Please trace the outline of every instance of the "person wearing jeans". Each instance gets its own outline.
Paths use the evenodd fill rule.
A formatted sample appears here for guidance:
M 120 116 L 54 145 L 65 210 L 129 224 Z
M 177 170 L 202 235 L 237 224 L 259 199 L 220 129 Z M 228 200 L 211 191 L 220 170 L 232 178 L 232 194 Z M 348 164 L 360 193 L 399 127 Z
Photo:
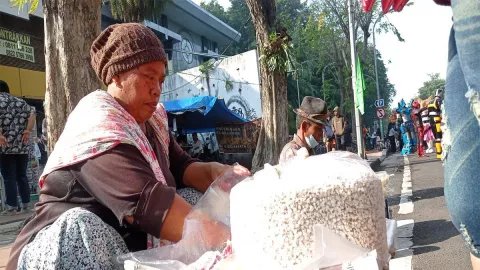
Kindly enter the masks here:
M 344 137 L 346 126 L 345 118 L 341 115 L 339 111 L 339 107 L 335 107 L 333 111 L 334 112 L 334 116 L 331 121 L 332 121 L 332 125 L 334 132 L 337 148 L 339 150 L 345 151 L 345 144 Z
M 28 154 L 11 154 L 9 155 L 3 155 L 1 161 L 1 170 L 4 181 L 5 188 L 6 194 L 6 204 L 10 207 L 12 214 L 14 210 L 15 212 L 18 205 L 17 196 L 17 184 L 18 186 L 18 192 L 22 201 L 24 210 L 28 207 L 28 203 L 30 202 L 30 190 L 28 181 L 26 173 L 28 161 Z M 9 213 L 8 211 L 3 214 Z
M 29 210 L 28 205 L 30 201 L 30 189 L 26 173 L 28 161 L 28 154 L 31 146 L 30 139 L 30 134 L 33 128 L 35 121 L 35 109 L 27 104 L 24 100 L 10 95 L 8 85 L 3 85 L 0 89 L 0 135 L 1 171 L 4 181 L 6 197 L 6 205 L 5 210 L 1 215 L 11 215 L 16 213 L 18 208 L 17 193 L 17 184 L 22 203 L 22 211 Z
M 478 178 L 478 169 L 480 165 L 480 71 L 480 0 L 451 0 L 453 12 L 453 28 L 451 32 L 449 43 L 449 50 L 442 123 L 444 131 L 442 144 L 444 165 L 444 185 L 447 204 L 453 223 L 462 236 L 470 252 L 472 265 L 474 270 L 480 269 L 480 223 L 478 217 L 480 185 Z M 446 2 L 438 0 L 435 2 Z

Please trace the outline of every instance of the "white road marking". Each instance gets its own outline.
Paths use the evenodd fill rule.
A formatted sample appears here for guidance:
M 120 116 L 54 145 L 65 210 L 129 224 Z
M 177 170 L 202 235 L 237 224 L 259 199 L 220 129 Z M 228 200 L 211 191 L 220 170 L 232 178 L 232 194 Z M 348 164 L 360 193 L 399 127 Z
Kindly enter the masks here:
M 412 202 L 410 198 L 412 195 L 412 191 L 411 172 L 409 164 L 408 156 L 404 156 L 404 168 L 403 179 L 401 195 L 400 204 L 399 203 L 400 208 L 398 213 L 401 214 L 408 214 L 413 212 L 414 208 L 413 202 Z
M 389 262 L 390 270 L 412 270 L 413 249 L 410 248 L 413 246 L 413 234 L 414 220 L 410 219 L 408 220 L 401 220 L 397 221 L 397 234 L 395 242 L 396 252 L 395 257 Z M 397 214 L 407 214 L 412 213 L 414 209 L 413 202 L 411 201 L 412 191 L 412 183 L 410 165 L 407 155 L 404 158 L 404 171 L 401 195 L 400 204 L 400 208 Z
M 397 235 L 395 245 L 396 249 L 396 253 L 394 258 L 390 262 L 390 270 L 412 270 L 412 262 L 413 250 L 410 248 L 413 244 L 412 238 L 413 236 L 413 230 L 414 222 L 411 218 L 410 220 L 401 220 L 397 221 Z

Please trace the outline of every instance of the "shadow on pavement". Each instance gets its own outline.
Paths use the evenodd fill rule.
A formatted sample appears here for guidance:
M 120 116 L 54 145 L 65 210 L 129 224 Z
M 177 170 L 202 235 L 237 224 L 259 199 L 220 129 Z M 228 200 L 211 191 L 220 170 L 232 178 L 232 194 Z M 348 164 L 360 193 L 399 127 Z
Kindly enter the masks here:
M 418 165 L 423 164 L 432 163 L 441 162 L 441 160 L 439 159 L 425 159 L 427 160 L 420 159 L 422 160 L 418 160 L 410 161 L 410 166 L 414 165 Z
M 460 234 L 459 233 L 454 226 L 452 222 L 443 219 L 441 220 L 432 220 L 415 223 L 413 230 L 413 235 L 415 235 L 414 242 L 414 246 L 426 246 L 437 243 L 442 242 Z
M 439 250 L 440 250 L 440 247 L 434 246 L 419 246 L 417 247 L 413 247 L 413 253 L 414 255 L 418 255 L 427 253 L 432 252 Z
M 444 188 L 442 187 L 435 187 L 437 188 L 432 188 L 415 191 L 413 192 L 412 201 L 415 202 L 422 200 L 435 198 L 444 196 Z M 389 206 L 395 206 L 399 204 L 400 200 L 401 194 L 395 194 L 390 196 L 388 200 L 389 204 Z
M 415 191 L 414 190 L 412 198 L 414 202 L 421 200 L 428 199 L 437 198 L 435 197 L 440 197 L 444 196 L 444 188 L 442 187 L 435 187 L 437 188 L 432 188 Z

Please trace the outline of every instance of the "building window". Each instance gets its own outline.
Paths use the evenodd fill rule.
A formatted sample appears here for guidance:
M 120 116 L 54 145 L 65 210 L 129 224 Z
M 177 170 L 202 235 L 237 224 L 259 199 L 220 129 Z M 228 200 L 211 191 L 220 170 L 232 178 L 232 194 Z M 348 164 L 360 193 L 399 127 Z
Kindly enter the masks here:
M 159 24 L 163 27 L 168 29 L 168 20 L 166 15 L 162 14 L 161 17 L 161 24 Z
M 207 52 L 208 50 L 213 51 L 214 51 L 214 48 L 216 45 L 217 44 L 207 39 L 207 38 L 203 36 L 201 37 L 202 41 L 202 50 L 203 52 Z

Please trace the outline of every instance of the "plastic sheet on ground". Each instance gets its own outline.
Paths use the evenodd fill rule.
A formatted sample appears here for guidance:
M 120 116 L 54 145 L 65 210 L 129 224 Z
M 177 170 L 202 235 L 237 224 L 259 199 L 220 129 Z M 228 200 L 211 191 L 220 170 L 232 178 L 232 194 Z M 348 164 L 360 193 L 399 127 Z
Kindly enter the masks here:
M 376 251 L 370 251 L 354 244 L 325 227 L 318 224 L 315 228 L 314 257 L 309 261 L 288 270 L 378 270 Z M 241 270 L 262 269 L 277 270 L 284 269 L 270 261 L 262 259 L 267 257 L 260 254 L 256 258 L 252 258 L 248 261 L 241 261 L 232 254 L 228 256 L 217 251 L 209 251 L 202 256 L 199 260 L 189 265 L 173 260 L 158 261 L 154 264 L 148 263 L 141 263 L 130 261 L 125 261 L 125 270 L 152 270 L 156 269 L 169 270 L 198 270 L 202 269 L 223 270 Z
M 248 177 L 248 170 L 237 164 L 217 178 L 187 216 L 185 220 L 182 238 L 178 243 L 148 250 L 125 254 L 116 258 L 117 263 L 126 267 L 137 267 L 137 270 L 139 264 L 145 267 L 152 267 L 158 269 L 172 269 L 180 270 L 202 258 L 208 261 L 211 257 L 216 258 L 219 253 L 215 253 L 223 250 L 228 240 L 230 240 L 230 202 L 229 198 L 230 190 L 241 181 Z M 207 231 L 202 228 L 219 228 L 208 235 Z M 212 237 L 217 239 L 212 242 Z

